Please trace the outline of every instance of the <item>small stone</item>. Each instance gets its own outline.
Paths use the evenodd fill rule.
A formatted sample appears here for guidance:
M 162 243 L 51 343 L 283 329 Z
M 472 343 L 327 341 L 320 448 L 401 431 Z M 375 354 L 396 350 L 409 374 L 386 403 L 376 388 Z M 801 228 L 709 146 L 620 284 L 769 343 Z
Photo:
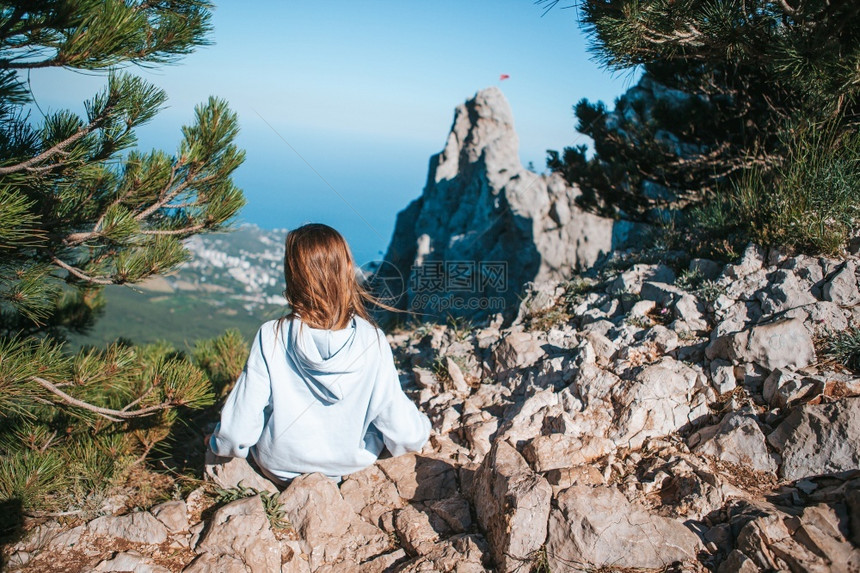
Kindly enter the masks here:
M 710 362 L 710 368 L 712 385 L 718 393 L 722 395 L 735 389 L 737 385 L 733 367 L 731 363 L 725 360 L 720 359 L 716 359 Z
M 535 471 L 541 473 L 551 470 L 583 465 L 603 456 L 615 449 L 613 442 L 606 438 L 594 436 L 584 436 L 580 438 L 561 434 L 553 434 L 534 438 L 524 447 L 523 454 L 532 465 Z
M 648 281 L 665 283 L 670 284 L 675 281 L 675 275 L 671 268 L 661 264 L 654 265 L 644 264 L 635 264 L 629 269 L 625 271 L 611 283 L 608 289 L 609 293 L 623 293 L 640 294 L 644 282 Z
M 451 380 L 452 390 L 460 393 L 469 394 L 470 388 L 458 364 L 448 355 L 445 359 L 446 369 Z
M 110 559 L 101 561 L 95 568 L 94 571 L 101 572 L 125 572 L 132 571 L 135 573 L 169 573 L 169 569 L 157 565 L 150 559 L 134 551 L 127 551 L 118 553 Z
M 699 258 L 691 259 L 688 269 L 692 271 L 697 272 L 707 280 L 715 280 L 721 273 L 723 269 L 723 265 L 713 260 Z
M 765 436 L 759 427 L 755 415 L 746 409 L 738 412 L 733 412 L 726 415 L 719 425 L 703 429 L 690 439 L 692 444 L 696 438 L 700 442 L 695 446 L 694 451 L 699 454 L 709 455 L 724 461 L 751 468 L 755 470 L 774 473 L 778 467 L 767 448 Z
M 169 532 L 174 533 L 187 531 L 189 526 L 187 506 L 185 502 L 181 500 L 164 502 L 154 507 L 150 511 L 156 518 L 166 526 Z
M 855 271 L 856 267 L 852 261 L 847 261 L 842 268 L 831 277 L 824 285 L 822 291 L 823 297 L 826 301 L 830 301 L 844 307 L 850 307 L 860 304 L 860 292 L 858 288 Z
M 240 485 L 247 488 L 277 494 L 279 491 L 276 485 L 268 479 L 260 475 L 248 462 L 246 458 L 234 458 L 217 456 L 207 447 L 205 458 L 204 475 L 205 479 L 212 481 L 223 489 L 235 488 Z

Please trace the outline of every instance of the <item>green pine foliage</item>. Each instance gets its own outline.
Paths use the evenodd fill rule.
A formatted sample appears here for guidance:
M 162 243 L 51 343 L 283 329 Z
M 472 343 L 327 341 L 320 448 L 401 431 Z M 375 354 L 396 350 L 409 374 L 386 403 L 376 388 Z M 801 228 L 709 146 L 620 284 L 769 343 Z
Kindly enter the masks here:
M 832 252 L 846 226 L 857 226 L 856 213 L 852 209 L 819 211 L 828 194 L 819 186 L 832 179 L 839 183 L 856 176 L 858 165 L 854 138 L 860 121 L 860 3 L 843 0 L 605 0 L 576 2 L 582 26 L 590 36 L 594 58 L 614 73 L 639 67 L 644 72 L 639 85 L 617 101 L 613 112 L 601 102 L 580 101 L 575 107 L 579 131 L 594 138 L 594 154 L 590 158 L 584 145 L 548 154 L 548 167 L 582 188 L 581 204 L 606 215 L 662 223 L 668 219 L 694 230 L 689 234 L 707 243 L 713 239 L 696 232 L 699 218 L 688 219 L 690 212 L 710 203 L 712 224 L 722 215 L 728 224 L 721 234 L 767 242 L 788 244 L 814 252 Z M 810 216 L 820 226 L 834 219 L 839 229 L 836 233 L 798 229 L 796 218 Z M 774 210 L 784 201 L 792 201 L 793 212 L 783 217 Z M 854 184 L 848 201 L 836 198 L 839 205 L 860 201 L 860 190 Z M 813 164 L 817 173 L 805 176 L 802 171 Z M 559 0 L 542 2 L 552 7 Z
M 11 340 L 0 351 L 4 359 L 0 367 L 0 385 L 4 398 L 0 408 L 4 415 L 4 426 L 0 436 L 3 463 L 0 467 L 0 499 L 20 498 L 25 510 L 65 507 L 71 505 L 87 507 L 87 498 L 107 490 L 122 470 L 139 461 L 168 433 L 178 406 L 197 408 L 211 404 L 214 399 L 204 372 L 189 360 L 164 346 L 132 347 L 117 344 L 101 350 L 91 349 L 74 356 L 64 354 L 60 345 L 49 341 Z M 58 408 L 53 401 L 56 390 L 70 396 L 68 407 Z
M 194 360 L 165 345 L 136 347 L 121 343 L 71 354 L 62 343 L 69 331 L 86 332 L 104 309 L 103 286 L 132 284 L 171 270 L 188 258 L 181 240 L 197 233 L 226 229 L 245 201 L 231 177 L 245 155 L 235 144 L 239 121 L 225 101 L 211 97 L 195 109 L 193 121 L 181 129 L 179 145 L 174 152 L 138 150 L 134 130 L 154 117 L 166 102 L 166 93 L 131 73 L 128 67 L 167 65 L 209 41 L 211 3 L 199 0 L 144 1 L 128 0 L 20 0 L 0 4 L 0 512 L 4 515 L 1 535 L 20 525 L 22 513 L 98 507 L 98 498 L 167 436 L 180 414 L 214 404 L 213 379 L 220 394 L 237 367 L 232 362 L 245 347 L 233 332 L 220 342 L 201 343 Z M 104 73 L 107 85 L 85 103 L 83 116 L 62 109 L 43 116 L 29 92 L 28 75 L 50 66 Z
M 194 359 L 206 372 L 212 384 L 214 392 L 219 398 L 225 396 L 241 372 L 249 350 L 240 332 L 236 329 L 229 329 L 222 336 L 208 340 L 198 341 L 192 353 Z

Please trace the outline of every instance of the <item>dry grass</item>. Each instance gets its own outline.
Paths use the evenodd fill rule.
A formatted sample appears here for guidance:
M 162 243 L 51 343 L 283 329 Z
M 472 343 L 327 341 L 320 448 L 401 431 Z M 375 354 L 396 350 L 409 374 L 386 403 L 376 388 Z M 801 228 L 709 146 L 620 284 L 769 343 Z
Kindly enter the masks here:
M 710 466 L 712 472 L 727 481 L 733 486 L 757 497 L 762 497 L 772 492 L 778 486 L 778 479 L 772 473 L 753 470 L 744 465 L 723 461 L 709 456 Z

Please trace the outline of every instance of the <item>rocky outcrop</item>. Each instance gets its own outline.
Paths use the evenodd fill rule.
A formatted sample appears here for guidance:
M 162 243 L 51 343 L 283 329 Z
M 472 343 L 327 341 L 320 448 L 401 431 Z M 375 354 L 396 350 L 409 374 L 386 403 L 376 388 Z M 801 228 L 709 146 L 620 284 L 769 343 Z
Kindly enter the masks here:
M 218 486 L 254 496 L 218 505 L 203 489 L 144 511 L 103 516 L 71 528 L 47 521 L 8 551 L 10 570 L 38 571 L 73 562 L 82 570 L 219 571 L 343 572 L 680 570 L 687 571 L 856 571 L 860 561 L 860 375 L 814 351 L 838 324 L 844 329 L 858 322 L 857 260 L 795 257 L 750 246 L 735 265 L 685 259 L 682 254 L 620 252 L 579 280 L 529 284 L 511 325 L 499 321 L 478 327 L 431 324 L 389 335 L 408 392 L 433 423 L 432 438 L 422 452 L 381 460 L 337 484 L 318 474 L 300 476 L 280 492 L 241 460 L 209 460 L 205 474 Z M 688 279 L 695 269 L 698 285 Z
M 215 507 L 203 489 L 144 511 L 104 516 L 70 529 L 48 521 L 8 551 L 10 570 L 48 570 L 58 562 L 83 564 L 81 570 L 318 572 L 531 571 L 648 570 L 732 571 L 854 571 L 860 566 L 860 376 L 815 354 L 812 337 L 825 337 L 833 324 L 858 324 L 856 261 L 792 257 L 751 247 L 732 265 L 653 254 L 619 253 L 581 280 L 530 284 L 510 326 L 498 321 L 475 329 L 437 324 L 389 335 L 410 394 L 433 422 L 433 436 L 423 452 L 383 459 L 337 484 L 316 473 L 296 478 L 281 493 L 242 460 L 208 460 L 206 474 L 218 487 L 257 494 Z M 700 271 L 699 286 L 682 283 L 684 265 Z
M 405 290 L 399 306 L 438 317 L 453 316 L 491 316 L 498 312 L 516 313 L 518 296 L 526 282 L 568 278 L 575 270 L 591 266 L 600 254 L 609 252 L 625 238 L 630 228 L 580 210 L 574 202 L 580 191 L 567 185 L 559 175 L 539 175 L 522 167 L 518 154 L 518 140 L 509 103 L 495 86 L 478 92 L 474 97 L 456 108 L 454 121 L 443 151 L 431 158 L 427 182 L 422 195 L 399 214 L 385 261 L 381 271 L 403 279 Z

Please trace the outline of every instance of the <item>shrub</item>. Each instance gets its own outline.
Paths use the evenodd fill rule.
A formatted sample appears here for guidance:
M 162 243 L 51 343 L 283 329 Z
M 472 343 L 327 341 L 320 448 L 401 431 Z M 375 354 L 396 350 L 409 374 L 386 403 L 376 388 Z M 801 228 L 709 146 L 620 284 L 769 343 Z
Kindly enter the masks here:
M 860 373 L 860 328 L 854 327 L 845 331 L 836 333 L 831 333 L 825 337 L 823 345 L 823 352 L 826 357 L 839 363 L 848 368 L 856 373 Z
M 856 132 L 836 137 L 827 127 L 809 126 L 795 132 L 794 138 L 786 144 L 787 156 L 780 165 L 766 172 L 761 169 L 751 169 L 722 196 L 693 211 L 694 226 L 707 231 L 706 241 L 726 241 L 737 248 L 748 239 L 765 246 L 784 246 L 808 253 L 834 255 L 841 249 L 860 221 L 860 135 Z

